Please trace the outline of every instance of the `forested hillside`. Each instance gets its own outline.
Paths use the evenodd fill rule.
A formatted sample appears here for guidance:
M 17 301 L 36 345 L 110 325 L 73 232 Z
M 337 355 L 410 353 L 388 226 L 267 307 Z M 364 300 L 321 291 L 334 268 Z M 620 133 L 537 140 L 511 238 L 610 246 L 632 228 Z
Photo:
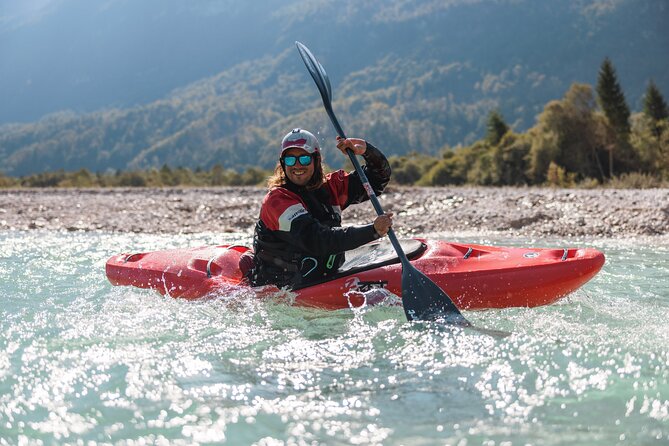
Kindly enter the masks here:
M 496 109 L 516 133 L 524 132 L 540 122 L 536 120 L 550 101 L 563 98 L 575 82 L 595 85 L 602 61 L 609 56 L 632 111 L 641 111 L 648 82 L 652 79 L 662 93 L 669 93 L 669 40 L 665 25 L 669 10 L 664 3 L 639 0 L 559 0 L 545 3 L 528 0 L 475 1 L 397 0 L 336 1 L 297 0 L 286 2 L 250 2 L 246 7 L 233 2 L 202 2 L 210 7 L 207 20 L 225 15 L 226 8 L 233 8 L 227 20 L 245 18 L 243 30 L 223 41 L 192 42 L 193 50 L 199 57 L 224 59 L 230 54 L 230 67 L 165 94 L 160 99 L 128 107 L 101 106 L 98 111 L 83 113 L 60 110 L 32 123 L 0 126 L 0 172 L 13 176 L 60 169 L 97 171 L 142 169 L 166 165 L 208 169 L 216 164 L 242 171 L 253 166 L 268 168 L 275 160 L 277 143 L 285 132 L 297 125 L 315 130 L 329 147 L 335 135 L 320 103 L 319 96 L 292 43 L 298 39 L 310 47 L 331 75 L 335 99 L 334 107 L 349 135 L 365 136 L 393 156 L 413 151 L 438 157 L 447 146 L 470 145 L 484 137 L 490 113 Z M 175 55 L 174 66 L 166 65 L 150 74 L 159 85 L 169 70 L 185 70 Z M 326 161 L 336 165 L 338 156 L 326 150 Z M 133 41 L 133 45 L 147 45 L 158 52 L 155 42 Z

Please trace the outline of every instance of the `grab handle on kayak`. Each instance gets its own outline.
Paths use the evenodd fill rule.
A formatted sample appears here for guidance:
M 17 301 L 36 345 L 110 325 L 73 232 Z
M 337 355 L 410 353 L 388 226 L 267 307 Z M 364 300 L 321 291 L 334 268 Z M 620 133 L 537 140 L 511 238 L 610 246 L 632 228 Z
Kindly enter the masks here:
M 206 272 L 207 278 L 211 278 L 212 277 L 211 266 L 214 261 L 215 260 L 220 257 L 220 253 L 219 255 L 212 256 L 210 260 L 208 262 L 206 268 Z M 242 245 L 231 245 L 226 247 L 225 246 L 224 250 L 228 250 L 237 248 L 241 248 L 248 249 L 246 246 Z
M 213 262 L 218 256 L 213 256 L 208 262 L 206 268 L 206 272 L 207 278 L 211 278 L 212 276 L 211 269 L 211 265 Z
M 135 253 L 128 255 L 124 258 L 123 263 L 127 263 L 127 262 L 139 260 L 143 257 L 144 257 L 145 253 Z M 137 257 L 139 258 L 134 258 Z
M 565 248 L 564 250 L 563 248 L 563 254 L 561 260 L 561 261 L 565 261 L 567 259 L 569 250 Z
M 464 256 L 463 259 L 468 259 L 473 251 L 473 248 L 469 247 L 468 250 Z

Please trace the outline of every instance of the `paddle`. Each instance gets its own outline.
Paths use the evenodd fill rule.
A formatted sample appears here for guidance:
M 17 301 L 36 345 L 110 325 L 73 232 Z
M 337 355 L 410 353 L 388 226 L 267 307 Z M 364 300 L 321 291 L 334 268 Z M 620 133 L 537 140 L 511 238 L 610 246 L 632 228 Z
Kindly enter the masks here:
M 405 254 L 392 228 L 388 231 L 388 236 L 399 257 L 402 267 L 402 300 L 406 316 L 409 321 L 417 320 L 422 321 L 441 321 L 451 325 L 467 327 L 471 326 L 470 322 L 463 316 L 450 297 L 431 280 L 412 265 Z M 330 81 L 324 69 L 305 45 L 299 42 L 295 42 L 299 53 L 320 92 L 325 109 L 338 135 L 345 139 L 346 137 L 332 109 L 332 95 Z M 384 212 L 365 174 L 352 150 L 347 149 L 347 153 L 360 178 L 377 214 L 382 216 Z

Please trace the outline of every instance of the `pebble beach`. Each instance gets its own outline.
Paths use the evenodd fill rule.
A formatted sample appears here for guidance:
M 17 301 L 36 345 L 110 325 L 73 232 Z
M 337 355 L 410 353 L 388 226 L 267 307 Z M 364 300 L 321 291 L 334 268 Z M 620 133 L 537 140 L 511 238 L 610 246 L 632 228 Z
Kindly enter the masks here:
M 385 211 L 394 213 L 395 229 L 399 236 L 416 236 L 436 232 L 479 232 L 526 236 L 603 237 L 666 236 L 669 232 L 669 189 L 583 189 L 442 187 L 436 188 L 390 187 L 379 199 Z M 259 187 L 222 187 L 218 188 L 161 188 L 95 189 L 0 189 L 0 231 L 15 230 L 45 230 L 155 233 L 239 232 L 251 234 L 266 190 Z M 344 224 L 361 224 L 371 222 L 375 214 L 370 203 L 352 206 L 344 211 Z

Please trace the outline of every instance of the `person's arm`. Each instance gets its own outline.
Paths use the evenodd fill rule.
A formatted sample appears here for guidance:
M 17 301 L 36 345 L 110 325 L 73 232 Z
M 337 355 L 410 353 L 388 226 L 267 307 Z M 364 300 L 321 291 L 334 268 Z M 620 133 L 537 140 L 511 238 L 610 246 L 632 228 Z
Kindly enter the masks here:
M 381 221 L 366 225 L 330 228 L 317 220 L 309 213 L 299 198 L 294 194 L 284 189 L 277 189 L 270 192 L 265 200 L 261 209 L 261 219 L 268 228 L 273 231 L 275 236 L 295 246 L 301 251 L 321 255 L 336 253 L 354 249 L 364 244 L 377 239 L 387 232 L 385 221 Z
M 362 155 L 365 160 L 366 164 L 363 168 L 374 190 L 377 195 L 381 194 L 390 180 L 391 174 L 391 167 L 385 155 L 377 148 L 371 144 L 367 142 L 367 149 L 363 155 Z
M 352 250 L 381 237 L 381 235 L 377 232 L 373 223 L 359 226 L 336 227 L 331 228 L 321 223 L 309 214 L 305 214 L 293 220 L 289 232 L 281 231 L 275 234 L 284 241 L 297 247 L 300 251 L 320 256 Z
M 365 159 L 365 164 L 362 168 L 370 183 L 376 195 L 380 195 L 382 193 L 389 181 L 391 176 L 391 169 L 388 161 L 381 151 L 370 143 L 363 140 L 353 138 L 345 140 L 339 138 L 337 147 L 344 153 L 347 147 Z M 357 172 L 355 171 L 347 174 L 346 184 L 347 194 L 347 198 L 342 208 L 346 207 L 350 204 L 356 204 L 368 200 L 368 195 Z

